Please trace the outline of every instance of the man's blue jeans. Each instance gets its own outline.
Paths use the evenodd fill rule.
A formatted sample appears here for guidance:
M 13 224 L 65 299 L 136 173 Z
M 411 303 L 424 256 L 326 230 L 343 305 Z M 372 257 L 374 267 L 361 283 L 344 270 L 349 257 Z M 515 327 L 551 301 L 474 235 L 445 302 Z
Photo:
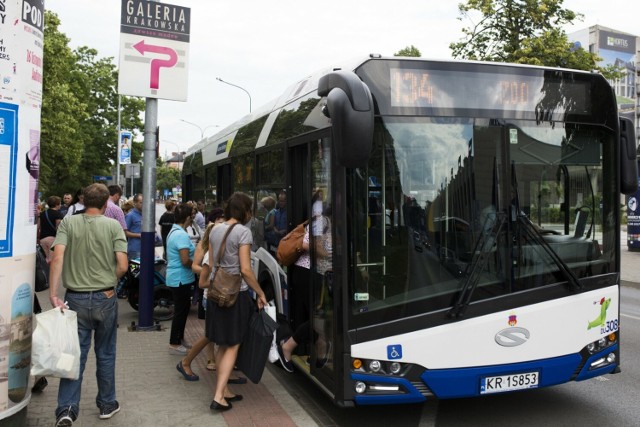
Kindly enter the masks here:
M 96 375 L 98 386 L 96 401 L 98 408 L 115 403 L 116 399 L 115 386 L 115 367 L 118 308 L 116 295 L 112 290 L 109 297 L 103 292 L 88 292 L 78 293 L 67 292 L 65 297 L 70 309 L 77 312 L 78 324 L 78 332 L 81 352 L 80 375 L 78 380 L 61 379 L 59 384 L 57 416 L 65 409 L 69 409 L 78 415 L 83 374 L 87 358 L 91 345 L 92 333 L 95 332 Z

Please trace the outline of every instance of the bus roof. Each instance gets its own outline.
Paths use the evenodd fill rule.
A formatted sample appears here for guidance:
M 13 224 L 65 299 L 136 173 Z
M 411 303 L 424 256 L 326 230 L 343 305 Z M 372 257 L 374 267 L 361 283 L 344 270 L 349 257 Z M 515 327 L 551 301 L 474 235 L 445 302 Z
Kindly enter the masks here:
M 373 60 L 377 61 L 394 60 L 439 63 L 457 63 L 491 65 L 500 67 L 527 68 L 541 70 L 549 70 L 585 74 L 593 74 L 593 72 L 555 67 L 550 67 L 522 64 L 444 59 L 431 59 L 420 57 L 386 57 L 376 54 L 371 54 L 367 57 L 361 57 L 344 60 L 333 66 L 321 69 L 287 87 L 281 95 L 227 126 L 215 134 L 201 140 L 189 148 L 186 155 L 189 156 L 201 151 L 204 147 L 222 142 L 232 138 L 239 129 L 253 121 L 279 110 L 291 103 L 317 90 L 319 78 L 336 70 L 347 70 L 354 71 L 369 61 Z

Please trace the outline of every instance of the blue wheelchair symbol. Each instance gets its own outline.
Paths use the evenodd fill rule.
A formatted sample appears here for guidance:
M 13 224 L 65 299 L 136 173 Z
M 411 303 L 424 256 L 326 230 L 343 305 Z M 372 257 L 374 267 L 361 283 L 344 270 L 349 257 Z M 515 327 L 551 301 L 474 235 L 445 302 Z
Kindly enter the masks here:
M 390 345 L 388 346 L 387 347 L 387 358 L 390 360 L 402 359 L 402 346 L 400 345 Z

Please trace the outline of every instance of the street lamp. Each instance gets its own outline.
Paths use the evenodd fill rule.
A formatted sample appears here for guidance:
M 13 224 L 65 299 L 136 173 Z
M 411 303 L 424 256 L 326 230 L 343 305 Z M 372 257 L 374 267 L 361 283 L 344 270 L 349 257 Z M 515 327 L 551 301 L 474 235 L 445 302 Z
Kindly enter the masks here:
M 228 82 L 218 77 L 216 77 L 216 81 L 217 80 L 228 85 L 238 88 L 242 90 L 248 95 L 249 99 L 249 104 L 250 114 L 252 110 L 251 105 L 251 96 L 249 92 L 245 89 L 239 86 Z
M 188 121 L 184 119 L 180 119 L 181 121 L 196 127 L 200 130 L 201 134 L 201 140 L 204 139 L 204 135 L 205 131 L 209 128 L 215 127 L 219 127 L 219 125 L 209 125 L 203 128 L 200 126 L 192 122 Z

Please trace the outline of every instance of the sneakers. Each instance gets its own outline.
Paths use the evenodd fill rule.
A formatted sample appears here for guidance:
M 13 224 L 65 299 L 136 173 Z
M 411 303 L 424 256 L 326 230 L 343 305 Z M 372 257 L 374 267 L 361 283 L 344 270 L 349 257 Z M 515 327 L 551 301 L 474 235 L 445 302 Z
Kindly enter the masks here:
M 282 343 L 281 343 L 277 346 L 278 352 L 278 359 L 279 359 L 282 366 L 287 372 L 292 373 L 294 372 L 293 365 L 290 361 L 286 360 L 282 347 Z
M 116 400 L 113 404 L 109 404 L 105 405 L 100 408 L 100 413 L 99 418 L 102 419 L 109 419 L 114 416 L 114 415 L 120 411 L 120 406 L 119 404 Z
M 55 427 L 70 427 L 76 419 L 76 415 L 71 406 L 67 409 L 65 409 L 58 414 L 56 421 Z
M 71 427 L 76 420 L 77 417 L 71 405 L 68 409 L 65 409 L 58 414 L 56 421 L 55 427 Z M 100 410 L 99 419 L 111 419 L 114 415 L 120 411 L 120 405 L 116 400 L 114 403 L 105 405 L 99 408 Z
M 188 349 L 183 345 L 181 345 L 177 347 L 169 346 L 168 352 L 172 355 L 185 355 L 188 353 Z

